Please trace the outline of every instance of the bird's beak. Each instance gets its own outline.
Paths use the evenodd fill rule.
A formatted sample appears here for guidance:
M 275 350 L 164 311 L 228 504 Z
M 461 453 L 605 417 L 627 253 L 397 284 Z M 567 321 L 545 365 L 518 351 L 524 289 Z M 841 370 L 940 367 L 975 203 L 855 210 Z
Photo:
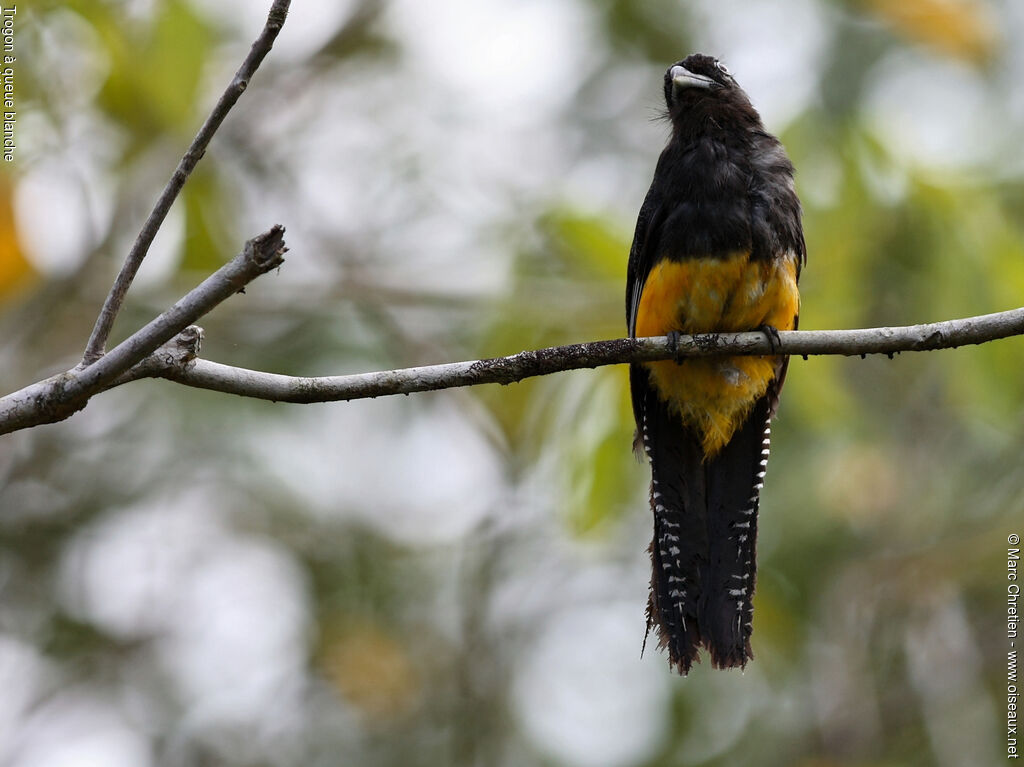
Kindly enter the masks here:
M 677 93 L 686 88 L 694 87 L 699 88 L 710 89 L 718 85 L 715 81 L 710 78 L 696 74 L 679 65 L 677 65 L 671 68 L 670 74 L 673 85 L 673 90 Z

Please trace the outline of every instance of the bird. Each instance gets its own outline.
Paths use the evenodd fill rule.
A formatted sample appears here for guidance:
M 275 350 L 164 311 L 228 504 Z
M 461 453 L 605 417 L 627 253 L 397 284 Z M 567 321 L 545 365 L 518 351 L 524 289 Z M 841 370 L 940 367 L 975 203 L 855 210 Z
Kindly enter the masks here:
M 765 331 L 774 352 L 781 330 L 797 329 L 800 306 L 798 280 L 806 258 L 801 205 L 794 186 L 795 169 L 780 141 L 764 128 L 761 117 L 728 68 L 715 57 L 696 53 L 670 66 L 664 76 L 664 93 L 671 135 L 657 162 L 653 180 L 639 212 L 627 268 L 626 313 L 630 338 L 665 336 L 676 345 L 683 333 Z M 703 357 L 630 364 L 630 389 L 636 428 L 633 450 L 652 467 L 649 500 L 654 519 L 646 638 L 654 629 L 673 669 L 685 676 L 706 650 L 714 668 L 743 668 L 752 657 L 751 645 L 758 511 L 770 447 L 770 426 L 786 376 L 788 356 L 768 355 Z

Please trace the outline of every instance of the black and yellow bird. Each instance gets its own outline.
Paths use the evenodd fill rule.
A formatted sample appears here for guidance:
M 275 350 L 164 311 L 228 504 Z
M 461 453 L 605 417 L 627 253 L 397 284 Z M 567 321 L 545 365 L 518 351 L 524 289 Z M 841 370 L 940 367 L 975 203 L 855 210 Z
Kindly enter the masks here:
M 798 277 L 806 256 L 799 201 L 793 184 L 794 168 L 779 141 L 765 130 L 759 115 L 725 66 L 712 57 L 696 53 L 668 68 L 663 87 L 673 134 L 657 162 L 654 179 L 639 214 L 629 259 L 626 305 L 631 338 L 713 332 L 795 330 L 799 311 Z M 786 374 L 788 359 L 779 355 L 696 358 L 631 365 L 630 382 L 637 429 L 635 448 L 644 450 L 651 464 L 650 502 L 654 516 L 653 571 L 647 616 L 649 629 L 655 628 L 674 668 L 685 675 L 704 646 L 716 667 L 743 667 L 752 656 L 750 644 L 759 497 L 768 458 L 770 425 Z

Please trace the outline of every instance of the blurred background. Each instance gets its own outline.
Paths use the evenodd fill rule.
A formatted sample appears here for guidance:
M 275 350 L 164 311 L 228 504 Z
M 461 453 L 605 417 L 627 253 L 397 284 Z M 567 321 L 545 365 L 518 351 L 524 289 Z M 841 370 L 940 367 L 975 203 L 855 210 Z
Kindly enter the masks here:
M 762 503 L 753 663 L 743 672 L 714 672 L 706 662 L 680 680 L 651 645 L 641 659 L 649 563 L 648 469 L 633 460 L 626 369 L 606 368 L 495 386 L 335 405 L 281 406 L 145 380 L 102 395 L 69 421 L 0 437 L 0 766 L 9 767 L 276 765 L 986 765 L 1004 754 L 1006 537 L 1024 527 L 1024 339 L 958 350 L 877 358 L 793 360 Z M 722 57 L 797 164 L 809 251 L 800 327 L 814 329 L 921 323 L 1024 305 L 1024 5 L 1006 0 L 700 0 L 690 3 L 613 0 L 296 0 L 278 42 L 170 213 L 115 328 L 115 342 L 140 326 L 275 222 L 287 226 L 288 262 L 206 317 L 205 358 L 296 375 L 336 374 L 500 355 L 538 346 L 622 336 L 625 265 L 634 222 L 666 135 L 661 92 L 665 66 L 696 50 Z M 31 0 L 16 7 L 17 151 L 0 176 L 0 389 L 7 392 L 76 363 L 116 269 L 172 169 L 262 26 L 270 0 Z

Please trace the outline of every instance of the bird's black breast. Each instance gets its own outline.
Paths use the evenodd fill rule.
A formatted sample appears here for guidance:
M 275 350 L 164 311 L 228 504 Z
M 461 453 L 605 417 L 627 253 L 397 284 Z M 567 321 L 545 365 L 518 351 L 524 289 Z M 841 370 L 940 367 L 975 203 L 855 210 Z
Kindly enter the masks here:
M 724 258 L 741 251 L 749 253 L 752 262 L 795 256 L 798 276 L 806 253 L 802 231 L 800 205 L 793 182 L 794 169 L 779 141 L 761 128 L 759 121 L 752 125 L 746 124 L 729 131 L 676 131 L 660 156 L 652 183 L 640 212 L 629 257 L 626 296 L 626 310 L 629 333 L 633 333 L 636 313 L 646 277 L 660 259 Z
M 658 256 L 680 260 L 697 257 L 727 256 L 738 251 L 750 252 L 753 260 L 769 259 L 787 252 L 803 253 L 799 203 L 793 185 L 793 168 L 779 142 L 767 133 L 759 133 L 732 143 L 710 134 L 684 141 L 672 140 L 660 157 L 651 191 L 661 202 L 661 213 Z
M 747 192 L 750 185 L 750 164 L 743 152 L 711 137 L 703 137 L 684 145 L 677 141 L 670 142 L 660 158 L 654 183 L 660 186 L 665 209 L 661 235 L 661 257 L 680 259 L 721 255 L 750 248 L 751 229 L 750 208 Z

